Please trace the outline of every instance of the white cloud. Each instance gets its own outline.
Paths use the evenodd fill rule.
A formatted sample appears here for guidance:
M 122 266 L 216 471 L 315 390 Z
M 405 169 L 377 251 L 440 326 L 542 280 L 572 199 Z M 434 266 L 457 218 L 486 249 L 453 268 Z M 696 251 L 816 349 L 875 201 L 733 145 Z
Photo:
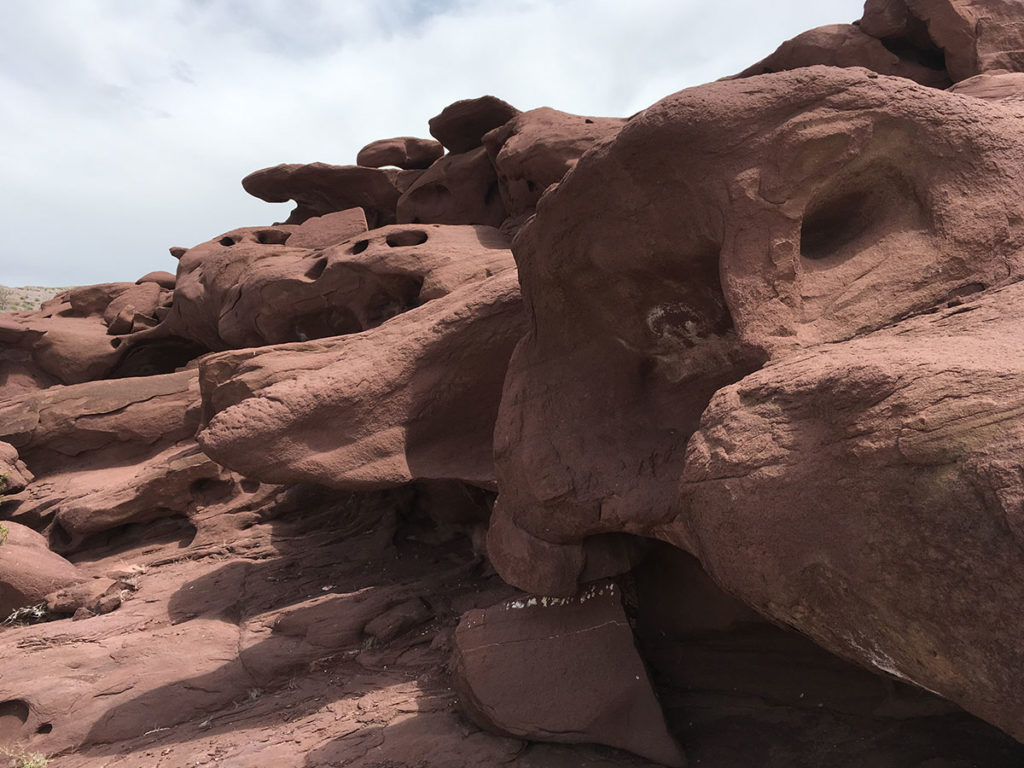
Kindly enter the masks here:
M 860 15 L 861 0 L 725 0 L 712 4 L 697 0 L 494 0 L 146 0 L 52 0 L 9 5 L 0 39 L 0 139 L 6 157 L 0 204 L 7 217 L 0 245 L 0 283 L 63 285 L 134 279 L 151 269 L 175 270 L 167 246 L 195 244 L 231 228 L 285 218 L 290 205 L 272 206 L 245 195 L 238 182 L 250 171 L 281 162 L 352 163 L 359 148 L 373 139 L 398 135 L 427 135 L 427 120 L 450 102 L 491 92 L 524 109 L 545 105 L 583 114 L 628 115 L 677 90 L 738 71 L 772 51 L 781 41 L 815 25 L 850 21 Z

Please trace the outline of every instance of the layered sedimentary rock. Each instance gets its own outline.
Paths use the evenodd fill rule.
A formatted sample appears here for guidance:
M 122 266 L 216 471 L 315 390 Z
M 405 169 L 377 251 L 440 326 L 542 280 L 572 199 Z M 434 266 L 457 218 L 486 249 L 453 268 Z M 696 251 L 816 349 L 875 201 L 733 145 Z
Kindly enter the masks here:
M 202 379 L 208 423 L 199 438 L 205 452 L 224 465 L 265 482 L 286 483 L 309 480 L 342 489 L 372 489 L 398 485 L 419 479 L 456 479 L 487 488 L 495 486 L 491 447 L 494 421 L 509 356 L 522 331 L 521 306 L 515 271 L 507 268 L 493 277 L 477 280 L 364 333 L 317 342 L 299 343 L 213 356 L 202 363 Z

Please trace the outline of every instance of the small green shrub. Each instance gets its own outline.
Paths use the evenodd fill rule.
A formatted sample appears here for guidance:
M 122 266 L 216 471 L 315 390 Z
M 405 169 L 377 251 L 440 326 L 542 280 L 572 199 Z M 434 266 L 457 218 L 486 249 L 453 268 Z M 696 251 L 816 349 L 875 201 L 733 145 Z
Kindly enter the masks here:
M 14 749 L 6 747 L 0 747 L 0 754 L 9 759 L 6 768 L 47 768 L 48 764 L 48 760 L 43 754 L 37 753 L 29 753 L 19 749 Z
M 9 534 L 9 528 L 0 522 L 0 545 L 3 545 L 6 541 Z

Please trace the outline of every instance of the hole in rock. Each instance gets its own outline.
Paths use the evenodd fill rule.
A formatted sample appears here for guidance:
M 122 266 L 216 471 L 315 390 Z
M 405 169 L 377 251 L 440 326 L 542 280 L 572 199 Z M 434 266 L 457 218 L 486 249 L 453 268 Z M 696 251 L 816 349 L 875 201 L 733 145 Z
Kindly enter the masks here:
M 187 548 L 195 538 L 197 529 L 184 515 L 173 513 L 150 521 L 129 523 L 87 536 L 75 545 L 73 554 L 68 554 L 66 548 L 62 554 L 75 564 L 115 556 L 127 559 L 146 556 L 166 549 L 175 550 Z M 57 551 L 57 547 L 53 543 L 53 529 L 51 529 L 51 547 Z M 157 515 L 168 510 L 157 510 L 153 515 Z M 64 536 L 71 542 L 71 538 L 65 531 Z
M 333 306 L 328 308 L 315 311 L 296 317 L 293 322 L 291 337 L 281 341 L 305 341 L 313 339 L 325 338 L 361 332 L 364 328 L 354 313 L 346 307 L 340 306 Z
M 801 229 L 801 256 L 812 261 L 845 259 L 871 247 L 889 235 L 923 228 L 924 210 L 910 181 L 894 168 L 874 165 L 850 174 L 838 176 L 812 200 L 806 209 Z
M 197 503 L 208 504 L 227 498 L 232 495 L 234 484 L 231 480 L 225 480 L 217 478 L 201 478 L 190 483 L 189 494 Z
M 403 247 L 420 245 L 426 242 L 428 238 L 427 232 L 420 230 L 406 230 L 404 231 L 391 233 L 386 238 L 387 245 L 391 247 Z
M 220 245 L 228 247 L 229 246 L 233 246 L 236 242 L 234 238 L 229 236 L 225 236 L 220 239 L 219 242 Z
M 369 245 L 369 241 L 364 239 L 365 240 L 360 240 L 353 244 L 350 252 L 353 254 L 359 254 L 366 251 Z
M 364 325 L 366 329 L 376 327 L 387 320 L 419 305 L 419 297 L 423 281 L 422 276 L 402 276 L 387 280 L 383 280 L 379 290 L 368 299 L 364 309 Z
M 930 69 L 943 72 L 946 68 L 945 54 L 943 50 L 933 45 L 923 46 L 917 45 L 909 39 L 901 37 L 883 38 L 881 41 L 884 47 L 903 61 L 916 63 Z
M 584 120 L 585 124 L 593 124 L 594 122 L 592 119 L 588 118 L 587 118 Z
M 275 229 L 269 229 L 265 230 L 260 230 L 255 233 L 257 242 L 263 244 L 267 244 L 284 245 L 291 235 L 291 233 L 283 230 Z
M 24 700 L 9 700 L 0 703 L 0 744 L 8 744 L 17 740 L 23 727 L 28 719 L 30 711 L 29 705 Z
M 243 478 L 240 484 L 242 490 L 247 493 L 253 493 L 260 489 L 261 484 L 260 481 L 248 478 Z
M 321 257 L 315 261 L 305 273 L 305 277 L 315 281 L 320 278 L 328 265 L 328 259 L 325 257 Z
M 133 346 L 119 362 L 107 377 L 113 379 L 157 375 L 171 373 L 183 367 L 196 358 L 210 351 L 193 341 L 176 337 L 141 342 Z
M 691 764 L 788 768 L 799 765 L 856 768 L 863 766 L 983 765 L 987 768 L 1010 768 L 1024 763 L 1024 745 L 939 697 L 839 659 L 796 632 L 771 623 L 718 587 L 693 556 L 658 541 L 625 583 L 626 607 L 633 616 L 638 645 L 649 667 L 670 728 L 685 747 Z
M 38 726 L 36 733 L 39 734 L 48 734 L 52 732 L 53 728 L 52 723 L 43 723 Z

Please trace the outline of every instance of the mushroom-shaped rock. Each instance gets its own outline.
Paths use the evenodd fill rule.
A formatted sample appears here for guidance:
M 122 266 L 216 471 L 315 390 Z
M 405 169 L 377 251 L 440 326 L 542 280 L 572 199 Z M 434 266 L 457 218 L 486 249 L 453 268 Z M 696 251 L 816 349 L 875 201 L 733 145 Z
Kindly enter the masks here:
M 987 71 L 997 70 L 1024 71 L 1024 22 L 1020 14 L 1020 3 L 1016 0 L 867 0 L 860 26 L 866 33 L 884 40 L 889 46 L 921 50 L 922 38 L 927 37 L 944 57 L 945 66 L 954 81 L 959 81 Z
M 0 584 L 0 616 L 6 617 L 17 609 L 42 603 L 49 593 L 86 580 L 76 567 L 59 555 L 49 550 L 45 537 L 22 525 L 12 522 L 0 523 Z
M 312 481 L 337 488 L 357 490 L 389 487 L 420 479 L 457 479 L 481 487 L 494 487 L 492 449 L 494 420 L 508 358 L 524 329 L 515 269 L 509 268 L 495 276 L 469 283 L 447 295 L 402 314 L 372 330 L 350 336 L 209 356 L 201 364 L 204 409 L 209 421 L 198 437 L 205 452 L 217 461 L 250 477 L 273 483 Z
M 472 610 L 463 615 L 455 635 L 455 649 L 452 662 L 453 678 L 464 711 L 482 727 L 529 740 L 568 743 L 598 743 L 630 751 L 665 766 L 685 766 L 685 758 L 668 730 L 623 609 L 620 589 L 612 582 L 598 582 L 572 598 L 520 596 L 483 610 Z
M 783 43 L 774 53 L 739 73 L 736 77 L 745 77 L 788 70 L 815 65 L 824 65 L 840 67 L 863 67 L 882 74 L 905 77 L 927 86 L 946 88 L 951 82 L 940 54 L 929 58 L 915 54 L 902 57 L 885 46 L 882 41 L 865 33 L 858 25 L 840 24 L 820 27 L 807 31 Z
M 360 166 L 379 168 L 386 166 L 394 166 L 406 170 L 427 168 L 444 154 L 444 147 L 438 142 L 433 140 L 413 137 L 398 137 L 373 141 L 358 152 L 356 163 Z
M 495 448 L 502 509 L 520 528 L 555 545 L 579 542 L 593 534 L 620 531 L 651 536 L 678 512 L 677 487 L 685 462 L 685 447 L 714 391 L 759 367 L 766 358 L 780 358 L 817 343 L 847 339 L 1024 276 L 1024 201 L 1014 190 L 1024 187 L 1024 124 L 1006 108 L 862 70 L 815 67 L 742 80 L 725 81 L 679 92 L 631 119 L 614 141 L 589 151 L 559 186 L 541 199 L 536 216 L 514 243 L 530 328 L 510 362 L 496 430 Z
M 360 219 L 353 221 L 347 240 L 325 250 L 292 246 L 292 241 L 307 242 L 318 235 L 305 231 L 312 220 L 290 232 L 285 228 L 238 230 L 189 250 L 181 259 L 174 302 L 166 319 L 154 333 L 194 340 L 209 349 L 218 350 L 292 342 L 355 333 L 371 328 L 406 310 L 451 291 L 462 282 L 492 274 L 513 264 L 506 239 L 494 228 L 396 225 L 366 232 Z
M 519 114 L 500 127 L 484 135 L 483 142 L 498 176 L 502 198 L 509 216 L 516 217 L 533 211 L 539 198 L 549 186 L 558 182 L 573 168 L 583 153 L 596 144 L 613 139 L 625 123 L 624 119 L 579 116 L 544 107 Z
M 400 192 L 396 185 L 398 171 L 352 166 L 338 166 L 321 163 L 279 165 L 251 173 L 242 180 L 243 188 L 252 195 L 268 202 L 286 202 L 293 199 L 297 205 L 287 220 L 287 224 L 300 224 L 310 218 L 355 207 L 363 207 L 368 224 L 374 227 L 394 223 L 396 206 Z
M 165 271 L 160 270 L 150 272 L 136 280 L 136 284 L 155 283 L 160 287 L 167 290 L 173 290 L 175 286 L 175 275 Z
M 1024 283 L 1016 284 L 843 343 L 820 346 L 774 364 L 715 394 L 689 446 L 682 486 L 682 512 L 668 537 L 699 555 L 711 575 L 730 592 L 781 624 L 793 626 L 835 653 L 940 694 L 1024 741 L 1024 703 L 1020 697 L 1019 672 L 1024 666 L 1024 617 L 1013 608 L 1024 601 L 1024 360 L 1019 343 L 1024 327 Z
M 484 148 L 480 147 L 463 153 L 447 155 L 423 172 L 401 197 L 397 205 L 397 219 L 401 223 L 479 224 L 498 227 L 507 216 L 499 190 L 499 182 L 493 166 Z
M 440 114 L 429 120 L 429 132 L 452 153 L 466 152 L 481 146 L 483 136 L 489 131 L 502 125 L 518 114 L 519 110 L 502 100 L 489 94 L 475 99 L 460 100 L 444 108 Z

